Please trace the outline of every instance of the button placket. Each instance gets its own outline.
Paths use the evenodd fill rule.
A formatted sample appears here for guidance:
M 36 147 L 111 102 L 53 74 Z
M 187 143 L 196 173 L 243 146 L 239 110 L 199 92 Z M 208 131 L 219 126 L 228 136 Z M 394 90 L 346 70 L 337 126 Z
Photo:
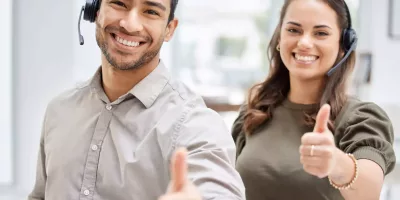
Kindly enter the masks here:
M 109 129 L 109 125 L 112 118 L 112 113 L 107 111 L 103 110 L 99 117 L 98 121 L 96 125 L 92 139 L 89 145 L 89 149 L 86 161 L 81 191 L 80 200 L 92 200 L 94 195 L 94 191 L 96 183 L 100 156 L 100 152 L 99 150 L 106 134 Z M 106 105 L 107 110 L 113 108 Z

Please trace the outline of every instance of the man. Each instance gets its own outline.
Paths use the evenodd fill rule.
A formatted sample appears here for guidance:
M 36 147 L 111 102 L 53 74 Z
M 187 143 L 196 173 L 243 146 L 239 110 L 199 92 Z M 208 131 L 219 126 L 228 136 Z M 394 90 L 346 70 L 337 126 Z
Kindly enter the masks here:
M 63 93 L 50 102 L 46 111 L 41 139 L 36 182 L 28 200 L 154 200 L 159 198 L 171 200 L 176 199 L 244 199 L 244 187 L 240 177 L 234 168 L 235 158 L 235 145 L 229 132 L 219 115 L 206 107 L 202 99 L 178 81 L 174 80 L 160 59 L 159 51 L 163 43 L 171 39 L 179 21 L 173 17 L 178 0 L 103 0 L 97 13 L 96 24 L 96 40 L 102 52 L 102 65 L 92 79 L 78 87 Z M 185 148 L 174 154 L 179 147 Z

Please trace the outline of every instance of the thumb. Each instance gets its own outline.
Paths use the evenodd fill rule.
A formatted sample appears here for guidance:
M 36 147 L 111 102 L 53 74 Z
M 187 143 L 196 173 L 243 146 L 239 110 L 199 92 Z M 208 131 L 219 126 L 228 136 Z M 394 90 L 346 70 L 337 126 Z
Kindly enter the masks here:
M 331 109 L 329 105 L 327 104 L 326 104 L 322 106 L 319 111 L 316 118 L 316 122 L 314 128 L 314 132 L 322 133 L 326 131 L 328 128 L 328 124 L 330 117 L 330 109 Z
M 172 176 L 171 185 L 171 191 L 173 192 L 177 192 L 181 190 L 186 183 L 187 179 L 187 164 L 186 159 L 187 153 L 186 149 L 182 148 L 179 148 L 174 154 L 172 159 L 171 172 Z

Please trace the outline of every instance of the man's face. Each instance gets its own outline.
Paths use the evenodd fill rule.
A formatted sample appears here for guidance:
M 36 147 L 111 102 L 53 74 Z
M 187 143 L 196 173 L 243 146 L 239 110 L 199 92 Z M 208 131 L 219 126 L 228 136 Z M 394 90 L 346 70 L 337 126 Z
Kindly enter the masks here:
M 170 0 L 103 0 L 100 7 L 96 21 L 96 41 L 106 59 L 115 69 L 124 70 L 129 70 L 136 69 L 146 64 L 155 59 L 159 60 L 159 52 L 163 42 L 171 39 L 178 22 L 176 19 L 168 23 L 168 19 L 170 12 Z

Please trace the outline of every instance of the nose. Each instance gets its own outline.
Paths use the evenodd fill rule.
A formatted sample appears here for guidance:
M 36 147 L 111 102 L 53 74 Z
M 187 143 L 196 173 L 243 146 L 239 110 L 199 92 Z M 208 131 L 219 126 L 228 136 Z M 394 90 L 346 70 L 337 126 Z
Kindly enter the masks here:
M 143 25 L 139 15 L 138 16 L 138 12 L 134 11 L 132 11 L 128 13 L 125 18 L 123 18 L 120 22 L 120 26 L 124 28 L 129 32 L 139 32 L 143 30 Z
M 313 46 L 313 42 L 312 38 L 308 35 L 304 34 L 299 40 L 297 46 L 301 49 L 311 49 Z

